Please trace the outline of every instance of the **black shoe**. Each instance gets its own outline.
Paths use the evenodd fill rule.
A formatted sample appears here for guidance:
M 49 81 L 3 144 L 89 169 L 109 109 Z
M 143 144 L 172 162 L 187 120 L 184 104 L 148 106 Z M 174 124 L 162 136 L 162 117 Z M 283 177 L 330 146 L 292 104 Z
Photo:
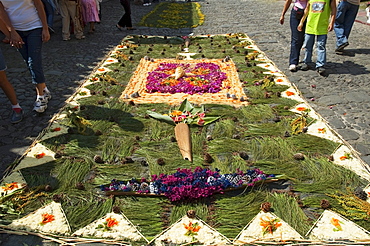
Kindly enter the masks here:
M 310 69 L 309 68 L 308 64 L 304 63 L 302 63 L 300 67 L 300 68 L 302 71 L 306 71 Z
M 321 67 L 319 67 L 318 66 L 317 71 L 319 74 L 319 75 L 324 76 L 326 71 L 325 68 Z
M 341 52 L 345 49 L 344 48 L 348 46 L 349 44 L 350 43 L 346 42 L 344 43 L 339 46 L 338 47 L 335 51 L 336 52 Z

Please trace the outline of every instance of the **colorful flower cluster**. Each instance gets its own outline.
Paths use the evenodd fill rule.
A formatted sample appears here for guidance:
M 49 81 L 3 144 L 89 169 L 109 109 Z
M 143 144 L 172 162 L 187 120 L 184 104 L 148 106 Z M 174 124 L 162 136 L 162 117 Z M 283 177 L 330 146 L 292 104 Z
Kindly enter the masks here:
M 122 181 L 113 180 L 108 186 L 103 186 L 101 187 L 103 191 L 132 191 L 140 193 L 144 193 L 163 194 L 171 200 L 169 201 L 191 200 L 211 196 L 214 194 L 219 193 L 228 188 L 235 188 L 243 186 L 243 185 L 252 186 L 258 181 L 273 177 L 275 175 L 267 175 L 262 171 L 258 169 L 252 169 L 245 172 L 239 170 L 235 173 L 231 174 L 220 174 L 219 170 L 214 171 L 198 167 L 193 171 L 190 169 L 177 169 L 177 173 L 166 175 L 168 174 L 152 175 L 151 183 L 147 183 L 144 178 L 139 182 L 133 179 L 126 183 Z
M 189 64 L 167 63 L 162 63 L 153 71 L 148 74 L 146 88 L 149 93 L 157 92 L 174 94 L 177 93 L 196 94 L 211 93 L 218 93 L 222 88 L 223 81 L 227 78 L 226 73 L 222 72 L 217 64 L 201 62 L 194 65 L 194 67 Z M 186 75 L 176 80 L 173 76 L 177 67 L 181 66 L 185 72 Z
M 205 113 L 203 112 L 197 112 L 194 114 L 193 114 L 189 111 L 185 111 L 185 112 L 177 110 L 173 110 L 169 115 L 175 123 L 178 123 L 183 122 L 189 124 L 193 122 L 193 121 L 196 122 L 197 125 L 202 126 L 203 126 L 205 122 L 204 117 L 205 117 Z
M 51 222 L 55 220 L 55 216 L 51 214 L 45 213 L 46 214 L 42 214 L 42 222 L 41 220 L 40 225 L 44 225 Z
M 342 222 L 338 219 L 334 218 L 331 218 L 331 222 L 330 220 L 331 224 L 336 228 L 333 228 L 333 231 L 342 231 L 341 223 L 342 224 L 344 223 Z
M 200 107 L 194 107 L 186 98 L 180 106 L 178 110 L 173 110 L 168 114 L 163 115 L 153 111 L 147 111 L 148 115 L 154 118 L 165 122 L 170 124 L 185 123 L 191 125 L 191 124 L 195 125 L 202 126 L 209 124 L 219 119 L 221 117 L 213 116 L 206 116 L 204 106 Z
M 270 218 L 269 216 L 265 216 L 265 218 L 263 217 L 260 218 L 260 226 L 262 227 L 262 231 L 263 235 L 268 234 L 266 233 L 272 234 L 276 231 L 278 227 L 282 226 L 282 223 L 279 223 L 280 220 L 277 218 Z

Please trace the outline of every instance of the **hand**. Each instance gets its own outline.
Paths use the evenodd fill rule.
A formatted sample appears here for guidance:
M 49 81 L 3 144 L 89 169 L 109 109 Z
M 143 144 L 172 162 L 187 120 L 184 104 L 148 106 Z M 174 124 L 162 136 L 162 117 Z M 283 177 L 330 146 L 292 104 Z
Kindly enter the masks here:
M 297 30 L 301 32 L 303 29 L 303 25 L 304 24 L 300 23 L 297 28 Z
M 10 44 L 13 48 L 14 47 L 18 49 L 21 48 L 24 43 L 24 42 L 17 32 L 15 31 L 10 33 Z
M 333 24 L 330 23 L 328 27 L 328 30 L 329 32 L 333 30 Z
M 49 41 L 50 39 L 50 34 L 48 28 L 43 28 L 42 33 L 42 41 L 45 42 Z
M 280 18 L 280 24 L 283 25 L 284 23 L 284 18 L 283 14 Z

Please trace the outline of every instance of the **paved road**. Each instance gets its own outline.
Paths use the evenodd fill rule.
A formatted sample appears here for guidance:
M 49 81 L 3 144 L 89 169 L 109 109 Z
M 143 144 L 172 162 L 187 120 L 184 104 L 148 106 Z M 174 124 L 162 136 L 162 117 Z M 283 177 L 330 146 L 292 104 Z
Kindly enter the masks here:
M 336 131 L 358 151 L 365 162 L 370 163 L 370 136 L 369 132 L 370 118 L 370 89 L 369 85 L 370 57 L 370 49 L 368 45 L 370 26 L 362 23 L 366 21 L 363 8 L 359 13 L 358 20 L 354 25 L 350 40 L 350 45 L 344 55 L 336 55 L 334 51 L 335 33 L 329 33 L 327 48 L 329 75 L 321 78 L 315 71 L 299 71 L 293 74 L 287 70 L 288 64 L 290 33 L 288 22 L 284 25 L 279 25 L 279 18 L 284 2 L 273 0 L 201 0 L 202 10 L 206 17 L 205 24 L 195 29 L 164 29 L 140 27 L 134 31 L 119 31 L 114 26 L 124 11 L 117 0 L 104 0 L 102 4 L 102 22 L 96 28 L 96 34 L 87 34 L 85 40 L 77 40 L 73 38 L 69 41 L 62 41 L 60 16 L 56 16 L 55 27 L 56 33 L 52 35 L 51 40 L 45 44 L 43 49 L 44 65 L 48 86 L 53 93 L 53 97 L 46 112 L 41 116 L 34 116 L 31 110 L 35 99 L 35 92 L 24 63 L 17 51 L 8 45 L 0 44 L 8 64 L 7 74 L 14 86 L 20 102 L 26 114 L 23 121 L 15 125 L 9 124 L 9 104 L 3 93 L 0 93 L 0 171 L 23 154 L 34 140 L 47 125 L 52 116 L 57 113 L 64 104 L 65 100 L 73 94 L 95 67 L 124 36 L 130 33 L 150 35 L 186 35 L 190 33 L 199 34 L 221 34 L 235 32 L 243 32 L 248 34 L 277 66 L 286 73 L 290 80 L 296 85 L 311 104 L 330 124 Z M 142 16 L 147 13 L 155 7 L 154 3 L 150 6 L 132 5 L 133 24 L 138 23 Z M 289 12 L 286 17 L 288 21 Z M 311 87 L 316 84 L 316 88 Z

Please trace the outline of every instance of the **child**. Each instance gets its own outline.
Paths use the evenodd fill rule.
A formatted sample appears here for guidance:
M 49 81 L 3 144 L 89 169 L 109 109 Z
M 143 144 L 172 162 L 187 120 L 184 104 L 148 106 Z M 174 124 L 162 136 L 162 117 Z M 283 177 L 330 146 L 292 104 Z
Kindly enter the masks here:
M 324 65 L 326 64 L 326 45 L 327 35 L 328 31 L 332 31 L 334 26 L 335 19 L 336 13 L 336 0 L 309 0 L 308 4 L 305 10 L 304 16 L 303 16 L 297 29 L 302 32 L 303 26 L 306 19 L 307 18 L 305 33 L 305 39 L 304 44 L 305 52 L 304 63 L 301 68 L 303 70 L 308 70 L 309 68 L 308 63 L 312 62 L 312 54 L 315 38 L 316 37 L 317 54 L 316 69 L 320 75 L 324 75 L 325 73 Z

